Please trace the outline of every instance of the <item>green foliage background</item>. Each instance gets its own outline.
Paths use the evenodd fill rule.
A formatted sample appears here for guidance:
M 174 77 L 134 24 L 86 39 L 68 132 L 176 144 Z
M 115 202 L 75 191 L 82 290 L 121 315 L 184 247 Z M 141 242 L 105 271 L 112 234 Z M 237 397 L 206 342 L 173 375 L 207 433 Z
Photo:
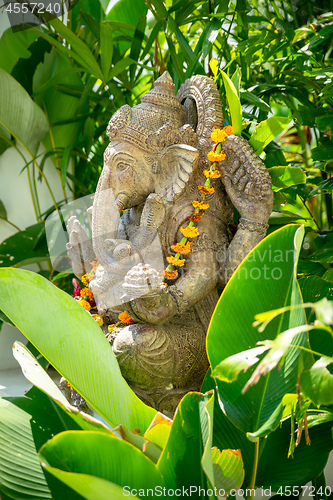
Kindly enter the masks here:
M 17 267 L 37 262 L 41 274 L 66 290 L 66 282 L 57 278 L 50 265 L 44 229 L 44 218 L 67 203 L 66 186 L 74 199 L 94 193 L 103 164 L 103 153 L 107 144 L 105 129 L 112 114 L 123 104 L 136 105 L 166 68 L 177 86 L 194 74 L 210 75 L 218 84 L 224 109 L 225 125 L 231 122 L 221 71 L 230 76 L 242 104 L 243 137 L 267 143 L 261 155 L 270 173 L 275 195 L 269 233 L 258 252 L 274 243 L 276 248 L 295 251 L 294 263 L 283 266 L 285 289 L 276 283 L 263 283 L 258 295 L 239 293 L 235 276 L 223 294 L 212 321 L 206 346 L 215 378 L 207 376 L 202 390 L 217 389 L 216 396 L 189 394 L 182 401 L 168 435 L 158 427 L 158 443 L 146 433 L 149 446 L 142 456 L 143 440 L 130 432 L 136 425 L 144 433 L 155 412 L 136 399 L 119 374 L 113 380 L 113 404 L 105 400 L 107 380 L 98 374 L 96 359 L 91 359 L 92 384 L 70 358 L 75 346 L 79 367 L 86 355 L 81 343 L 79 317 L 72 314 L 73 300 L 44 279 L 13 269 L 1 270 L 1 320 L 16 323 L 40 351 L 64 375 L 110 423 L 128 425 L 126 440 L 118 440 L 110 430 L 76 416 L 55 393 L 49 382 L 40 383 L 27 398 L 0 401 L 0 409 L 7 462 L 0 478 L 2 498 L 90 498 L 94 500 L 122 496 L 121 486 L 127 481 L 136 486 L 151 472 L 157 485 L 181 486 L 182 481 L 203 486 L 226 483 L 235 473 L 238 487 L 240 461 L 228 471 L 226 457 L 210 456 L 210 447 L 241 449 L 245 471 L 244 485 L 301 486 L 311 479 L 316 486 L 325 484 L 321 473 L 332 448 L 332 376 L 326 367 L 333 363 L 332 316 L 322 304 L 315 309 L 283 310 L 283 306 L 303 307 L 303 302 L 314 303 L 323 298 L 333 299 L 333 268 L 332 194 L 333 190 L 332 92 L 333 4 L 326 1 L 169 0 L 119 0 L 109 12 L 106 0 L 79 0 L 64 19 L 55 19 L 22 31 L 6 30 L 0 40 L 0 153 L 13 146 L 23 158 L 37 223 L 0 243 L 1 267 Z M 282 360 L 290 369 L 280 373 L 275 364 L 248 394 L 258 405 L 245 404 L 240 392 L 249 375 L 241 373 L 245 366 L 231 356 L 254 346 L 259 337 L 251 325 L 254 315 L 277 307 L 282 321 L 270 324 L 260 338 L 270 340 L 268 357 L 282 351 Z M 43 333 L 50 320 L 35 309 L 45 295 L 54 299 L 54 309 L 69 313 L 46 337 Z M 305 409 L 309 408 L 309 425 L 313 440 L 311 450 L 302 440 L 296 452 L 293 425 L 302 425 Z M 280 137 L 262 137 L 263 122 L 272 117 L 291 119 Z M 64 196 L 56 199 L 43 169 L 48 158 L 52 161 Z M 104 341 L 92 320 L 83 330 L 96 347 Z M 42 182 L 50 191 L 50 208 L 44 213 L 40 210 L 39 191 Z M 242 335 L 233 343 L 232 321 L 241 310 Z M 23 458 L 10 455 L 9 440 L 17 444 L 25 443 Z M 295 386 L 300 375 L 306 391 L 301 406 L 297 401 Z M 30 426 L 30 416 L 51 414 L 50 424 L 43 415 L 39 429 Z M 12 225 L 0 196 L 0 218 Z M 79 453 L 80 439 L 76 432 L 85 432 L 85 454 Z M 29 467 L 20 469 L 19 483 L 12 477 L 22 459 Z M 103 449 L 104 463 L 97 467 L 96 445 Z M 33 360 L 27 371 L 34 380 L 39 380 Z M 289 223 L 305 224 L 305 237 L 303 242 L 298 229 Z M 219 315 L 229 310 L 230 322 L 224 327 Z M 56 350 L 59 340 L 67 345 L 65 357 Z M 139 466 L 116 469 L 121 460 Z M 299 353 L 311 348 L 317 353 L 310 358 Z M 35 315 L 39 313 L 43 327 L 35 328 Z M 73 336 L 63 335 L 68 325 L 74 331 Z M 36 453 L 43 446 L 39 456 L 45 468 L 43 473 Z M 285 446 L 291 455 L 295 451 L 295 459 L 287 459 Z M 24 295 L 28 283 L 32 290 L 28 298 Z M 247 260 L 242 267 L 250 272 L 251 264 Z M 313 391 L 312 380 L 322 380 Z M 30 483 L 33 474 L 38 474 L 39 481 Z M 316 463 L 315 473 L 310 469 L 311 459 Z M 68 459 L 69 443 L 75 453 Z M 291 391 L 291 402 L 283 397 Z M 86 460 L 90 452 L 96 460 Z M 243 359 L 256 361 L 247 354 Z M 102 431 L 110 434 L 103 440 Z

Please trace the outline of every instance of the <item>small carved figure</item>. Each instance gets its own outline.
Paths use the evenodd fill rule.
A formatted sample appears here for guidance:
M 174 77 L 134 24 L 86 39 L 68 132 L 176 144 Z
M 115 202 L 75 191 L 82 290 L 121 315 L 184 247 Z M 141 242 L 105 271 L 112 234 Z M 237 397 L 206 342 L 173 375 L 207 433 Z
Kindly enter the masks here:
M 120 311 L 126 310 L 135 323 L 115 330 L 109 338 L 124 377 L 136 393 L 147 403 L 162 411 L 173 411 L 183 395 L 190 390 L 199 390 L 208 367 L 205 346 L 207 328 L 218 299 L 217 286 L 222 288 L 245 256 L 266 234 L 267 222 L 272 210 L 273 196 L 269 175 L 265 167 L 246 140 L 238 136 L 231 135 L 222 143 L 226 158 L 221 164 L 221 178 L 214 180 L 215 194 L 205 196 L 209 206 L 202 220 L 198 222 L 199 237 L 195 239 L 179 276 L 173 281 L 159 285 L 161 268 L 157 269 L 156 244 L 161 248 L 162 268 L 166 267 L 166 256 L 170 254 L 170 247 L 181 239 L 180 227 L 187 224 L 187 219 L 193 212 L 192 202 L 198 198 L 198 187 L 203 181 L 203 170 L 210 166 L 207 154 L 212 148 L 211 134 L 214 129 L 223 127 L 222 105 L 216 85 L 209 77 L 195 75 L 182 85 L 176 97 L 170 75 L 166 71 L 154 84 L 154 88 L 142 97 L 141 104 L 131 108 L 126 105 L 119 109 L 110 120 L 107 131 L 110 142 L 104 154 L 104 166 L 98 185 L 93 204 L 92 243 L 88 240 L 79 222 L 73 218 L 68 223 L 69 241 L 67 248 L 75 273 L 80 279 L 89 267 L 89 261 L 96 257 L 99 265 L 89 286 L 97 299 L 99 312 L 107 323 L 114 323 Z M 242 216 L 236 233 L 229 245 L 227 228 L 232 218 L 232 203 Z M 113 215 L 115 205 L 118 212 L 125 211 L 121 217 Z

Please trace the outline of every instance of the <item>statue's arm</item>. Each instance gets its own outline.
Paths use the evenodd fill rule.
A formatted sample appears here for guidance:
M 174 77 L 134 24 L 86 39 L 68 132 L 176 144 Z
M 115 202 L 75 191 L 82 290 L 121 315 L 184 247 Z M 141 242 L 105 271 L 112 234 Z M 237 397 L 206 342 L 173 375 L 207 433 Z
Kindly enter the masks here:
M 222 145 L 226 155 L 226 159 L 220 163 L 220 168 L 222 179 L 229 197 L 241 216 L 236 233 L 228 249 L 224 265 L 224 270 L 220 272 L 223 284 L 226 284 L 237 267 L 252 249 L 265 237 L 268 226 L 267 222 L 272 211 L 273 205 L 273 194 L 270 177 L 266 167 L 250 145 L 244 138 L 237 136 L 229 136 Z
M 218 278 L 218 267 L 215 252 L 210 250 L 196 252 L 187 256 L 184 274 L 173 285 L 163 288 L 158 288 L 145 297 L 137 299 L 126 304 L 125 307 L 127 311 L 135 321 L 144 323 L 157 324 L 161 324 L 169 320 L 176 314 L 180 314 L 192 306 L 206 296 L 215 288 Z

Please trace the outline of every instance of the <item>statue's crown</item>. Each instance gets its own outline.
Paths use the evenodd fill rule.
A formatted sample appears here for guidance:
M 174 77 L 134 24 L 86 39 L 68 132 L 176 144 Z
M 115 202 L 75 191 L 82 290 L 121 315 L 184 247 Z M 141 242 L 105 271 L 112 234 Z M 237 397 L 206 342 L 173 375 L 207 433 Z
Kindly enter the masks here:
M 183 126 L 185 121 L 184 110 L 175 95 L 175 86 L 168 72 L 166 70 L 154 83 L 153 89 L 143 96 L 140 104 L 132 108 L 127 105 L 122 106 L 112 117 L 107 128 L 107 134 L 110 141 L 121 140 L 133 143 L 141 149 L 153 152 L 159 148 L 174 144 L 180 143 L 189 144 L 195 146 L 197 143 L 197 137 L 192 128 L 188 125 Z

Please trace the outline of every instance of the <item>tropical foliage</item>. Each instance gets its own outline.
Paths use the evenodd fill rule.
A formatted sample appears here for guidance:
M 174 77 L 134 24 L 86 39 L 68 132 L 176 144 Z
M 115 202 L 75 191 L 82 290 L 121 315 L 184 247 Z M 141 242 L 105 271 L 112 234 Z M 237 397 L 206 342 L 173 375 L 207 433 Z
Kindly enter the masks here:
M 229 491 L 242 487 L 247 497 L 255 485 L 280 493 L 297 492 L 312 479 L 318 499 L 329 493 L 322 472 L 333 446 L 332 437 L 332 300 L 333 281 L 332 182 L 333 151 L 332 132 L 332 46 L 333 16 L 324 2 L 255 2 L 219 0 L 206 1 L 119 0 L 108 13 L 105 0 L 79 0 L 69 12 L 67 20 L 59 19 L 21 31 L 7 30 L 0 39 L 0 153 L 13 146 L 23 158 L 37 223 L 15 234 L 0 244 L 1 265 L 0 276 L 1 318 L 14 323 L 46 359 L 83 396 L 103 423 L 73 409 L 24 345 L 15 344 L 13 353 L 34 387 L 25 397 L 0 399 L 0 494 L 3 499 L 123 498 L 124 486 L 134 494 L 144 488 L 187 489 L 201 487 Z M 225 112 L 225 125 L 232 124 L 236 133 L 243 134 L 263 159 L 271 175 L 275 198 L 268 237 L 247 256 L 224 290 L 213 317 L 207 339 L 207 351 L 211 367 L 200 394 L 190 393 L 182 400 L 172 421 L 144 405 L 127 386 L 100 328 L 85 311 L 60 288 L 67 289 L 65 279 L 55 276 L 49 262 L 44 226 L 44 218 L 67 203 L 66 187 L 74 199 L 94 192 L 102 166 L 106 143 L 105 130 L 110 116 L 123 104 L 135 105 L 165 68 L 178 86 L 193 74 L 208 74 L 218 83 Z M 46 161 L 53 161 L 64 196 L 56 200 L 44 170 Z M 42 214 L 39 201 L 39 183 L 44 183 L 50 191 L 50 209 Z M 37 262 L 39 274 L 13 268 Z M 8 222 L 6 208 L 0 200 L 0 217 Z

